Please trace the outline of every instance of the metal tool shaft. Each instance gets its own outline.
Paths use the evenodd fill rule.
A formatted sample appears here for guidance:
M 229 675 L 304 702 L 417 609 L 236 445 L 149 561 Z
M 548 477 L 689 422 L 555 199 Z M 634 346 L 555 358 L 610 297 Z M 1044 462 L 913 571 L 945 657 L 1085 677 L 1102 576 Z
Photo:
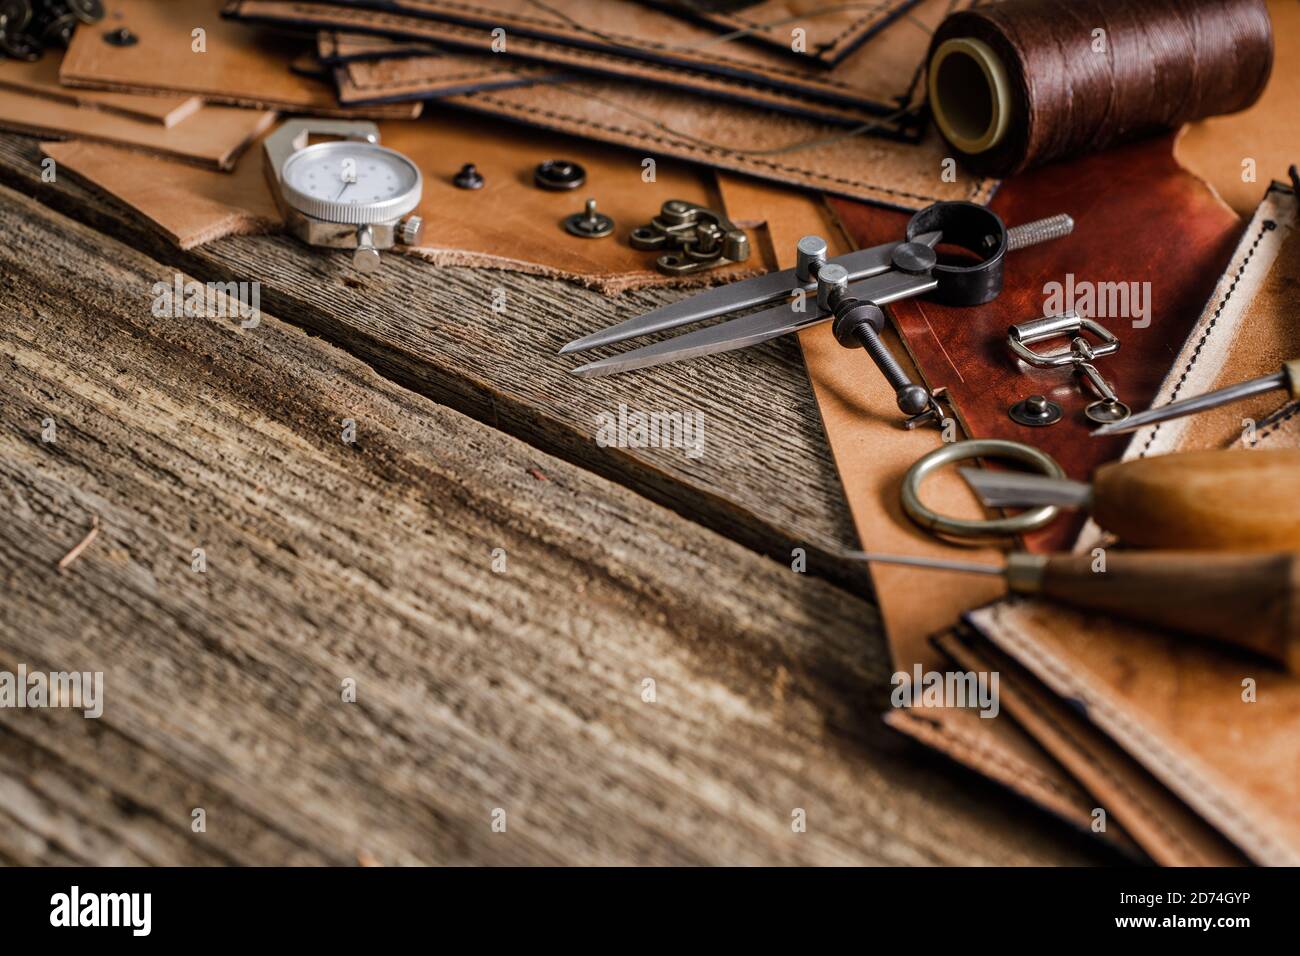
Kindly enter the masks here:
M 1275 374 L 1254 379 L 1155 408 L 1133 415 L 1121 422 L 1105 425 L 1091 433 L 1095 438 L 1131 432 L 1144 426 L 1182 417 L 1241 400 L 1255 395 L 1286 388 L 1288 384 L 1288 372 L 1282 371 Z

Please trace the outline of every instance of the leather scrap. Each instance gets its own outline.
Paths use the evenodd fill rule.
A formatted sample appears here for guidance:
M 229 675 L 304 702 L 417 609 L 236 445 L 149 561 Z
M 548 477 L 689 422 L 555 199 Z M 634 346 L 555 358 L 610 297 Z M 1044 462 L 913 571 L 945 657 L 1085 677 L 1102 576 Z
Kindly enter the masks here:
M 427 219 L 421 247 L 396 247 L 394 251 L 418 255 L 439 264 L 506 269 L 567 279 L 607 292 L 654 286 L 691 287 L 766 270 L 759 241 L 749 261 L 688 277 L 665 276 L 654 268 L 654 253 L 630 248 L 627 233 L 656 214 L 663 201 L 674 197 L 713 206 L 719 201 L 710 172 L 667 160 L 658 165 L 655 183 L 644 182 L 637 155 L 522 128 L 505 128 L 468 116 L 453 115 L 438 123 L 390 121 L 380 123 L 381 143 L 412 157 L 424 174 L 424 199 L 418 213 Z M 261 147 L 251 148 L 228 175 L 158 160 L 126 162 L 122 151 L 89 143 L 47 144 L 42 148 L 64 168 L 129 205 L 183 249 L 228 235 L 279 231 L 280 217 L 265 180 Z M 532 169 L 540 160 L 578 157 L 587 170 L 587 186 L 575 192 L 545 192 L 532 185 Z M 580 209 L 587 194 L 598 197 L 601 208 L 615 217 L 618 231 L 609 239 L 589 240 L 568 235 L 559 225 L 564 216 Z M 473 161 L 486 178 L 485 188 L 469 193 L 451 184 L 455 174 L 464 162 Z
M 77 30 L 61 65 L 60 81 L 67 86 L 122 92 L 194 94 L 208 101 L 258 109 L 311 113 L 322 116 L 411 118 L 419 115 L 420 104 L 384 104 L 360 108 L 341 107 L 330 84 L 294 72 L 289 66 L 299 49 L 282 35 L 273 35 L 221 19 L 222 0 L 106 0 L 107 21 L 131 29 L 138 39 L 135 45 L 119 46 L 104 42 L 99 30 Z M 195 52 L 192 30 L 204 29 L 205 52 Z M 302 51 L 314 51 L 314 41 L 305 37 L 297 42 Z
M 276 113 L 219 106 L 202 106 L 188 117 L 169 127 L 155 121 L 132 118 L 115 111 L 77 106 L 41 95 L 31 95 L 0 86 L 0 128 L 44 138 L 76 138 L 118 144 L 216 169 L 229 169 L 248 145 L 275 121 Z
M 158 123 L 170 127 L 190 116 L 204 104 L 200 97 L 188 94 L 146 95 L 77 89 L 62 86 L 59 81 L 60 55 L 52 49 L 38 60 L 32 62 L 0 58 L 0 86 L 31 95 L 41 96 L 74 106 L 91 109 L 100 109 L 134 119 Z
M 955 0 L 924 0 L 906 17 L 878 35 L 833 69 L 799 63 L 794 57 L 757 45 L 719 37 L 715 31 L 627 0 L 604 0 L 596 5 L 582 0 L 552 0 L 544 5 L 522 0 L 483 0 L 477 4 L 436 0 L 396 0 L 380 10 L 324 0 L 310 3 L 291 0 L 230 0 L 227 16 L 284 26 L 375 32 L 507 57 L 542 61 L 555 66 L 624 79 L 666 85 L 696 93 L 771 108 L 818 120 L 853 125 L 895 117 L 881 128 L 899 134 L 897 114 L 910 114 L 921 102 L 920 72 L 930 34 Z M 506 30 L 506 50 L 493 50 L 493 29 Z
M 734 5 L 725 9 L 701 9 L 704 5 L 687 0 L 642 0 L 666 10 L 697 19 L 728 35 L 743 33 L 747 39 L 773 46 L 779 50 L 810 58 L 826 65 L 834 65 L 915 5 L 918 0 L 886 0 L 873 4 L 831 1 L 826 3 L 812 4 L 795 0 L 764 0 Z M 796 48 L 793 32 L 797 29 L 803 32 L 801 48 Z

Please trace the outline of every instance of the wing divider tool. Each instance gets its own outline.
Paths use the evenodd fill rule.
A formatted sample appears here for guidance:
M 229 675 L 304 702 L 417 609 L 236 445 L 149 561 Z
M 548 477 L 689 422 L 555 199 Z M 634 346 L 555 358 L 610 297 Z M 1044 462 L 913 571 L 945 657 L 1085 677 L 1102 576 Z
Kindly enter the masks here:
M 797 243 L 797 266 L 709 290 L 570 342 L 560 350 L 561 354 L 589 350 L 739 311 L 787 300 L 778 305 L 581 366 L 572 372 L 584 376 L 603 375 L 749 347 L 834 318 L 838 324 L 837 339 L 847 347 L 863 347 L 895 388 L 900 409 L 912 419 L 933 417 L 936 410 L 931 392 L 911 381 L 879 336 L 884 324 L 883 305 L 922 294 L 947 305 L 974 306 L 991 301 L 1002 291 L 1004 254 L 1071 233 L 1075 222 L 1065 214 L 1007 229 L 995 212 L 969 202 L 941 202 L 922 209 L 907 224 L 905 239 L 827 259 L 827 242 L 819 236 L 806 236 Z M 936 252 L 941 243 L 973 254 L 979 261 L 950 263 Z M 808 301 L 815 290 L 815 304 Z

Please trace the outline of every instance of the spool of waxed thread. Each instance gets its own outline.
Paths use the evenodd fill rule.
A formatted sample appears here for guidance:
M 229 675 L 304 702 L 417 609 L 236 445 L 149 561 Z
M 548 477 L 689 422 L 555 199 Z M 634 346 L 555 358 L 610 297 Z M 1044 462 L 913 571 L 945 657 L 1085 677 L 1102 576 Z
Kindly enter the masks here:
M 1273 52 L 1271 25 L 1264 0 L 1009 0 L 949 15 L 934 34 L 928 57 L 929 98 L 937 127 L 968 167 L 982 174 L 1004 176 L 1033 166 L 1095 150 L 1204 117 L 1235 112 L 1250 106 L 1261 95 L 1271 71 Z

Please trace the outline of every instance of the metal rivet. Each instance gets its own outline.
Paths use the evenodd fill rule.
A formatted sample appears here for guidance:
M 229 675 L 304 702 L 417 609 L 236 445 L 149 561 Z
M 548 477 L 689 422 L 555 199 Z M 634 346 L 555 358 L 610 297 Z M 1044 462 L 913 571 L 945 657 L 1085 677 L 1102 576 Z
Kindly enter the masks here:
M 104 40 L 111 45 L 122 47 L 132 46 L 138 43 L 138 38 L 128 27 L 122 27 L 115 30 L 107 31 L 104 35 Z
M 563 222 L 564 227 L 570 234 L 584 238 L 598 238 L 610 235 L 614 228 L 614 220 L 607 215 L 596 211 L 596 201 L 588 198 L 583 212 L 576 213 L 566 218 Z
M 1054 424 L 1062 418 L 1063 410 L 1060 405 L 1049 400 L 1043 395 L 1033 395 L 1012 406 L 1009 411 L 1009 415 L 1013 421 L 1025 426 L 1038 427 Z
M 484 184 L 484 178 L 473 163 L 466 163 L 452 180 L 457 188 L 469 190 L 477 190 L 482 188 Z
M 585 168 L 576 162 L 565 160 L 547 160 L 537 165 L 534 171 L 534 183 L 540 188 L 548 190 L 571 190 L 582 186 L 586 180 Z

